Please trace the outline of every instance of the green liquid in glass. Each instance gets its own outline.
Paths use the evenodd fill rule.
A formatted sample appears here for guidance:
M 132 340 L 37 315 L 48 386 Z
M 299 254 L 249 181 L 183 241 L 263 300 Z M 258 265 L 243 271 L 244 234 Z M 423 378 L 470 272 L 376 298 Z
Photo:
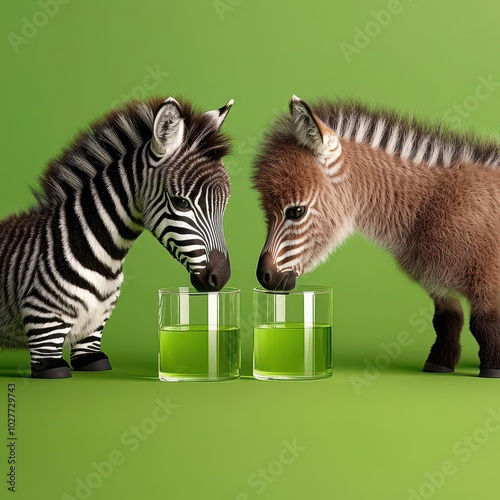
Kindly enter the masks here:
M 332 373 L 332 329 L 330 324 L 314 324 L 310 327 L 304 327 L 303 323 L 262 324 L 254 328 L 254 368 L 253 373 L 255 378 L 264 379 L 277 379 L 300 378 L 305 379 L 330 377 Z
M 209 329 L 207 325 L 191 325 L 187 326 L 176 326 L 159 330 L 159 379 L 176 381 L 187 380 L 221 380 L 238 378 L 240 367 L 240 349 L 239 328 L 230 326 L 213 329 Z

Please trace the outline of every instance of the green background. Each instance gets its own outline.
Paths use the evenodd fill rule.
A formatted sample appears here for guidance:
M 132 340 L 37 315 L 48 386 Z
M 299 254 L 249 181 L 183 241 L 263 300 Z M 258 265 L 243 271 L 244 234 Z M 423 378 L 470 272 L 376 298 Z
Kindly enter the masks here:
M 105 330 L 103 345 L 115 368 L 109 373 L 75 373 L 71 380 L 40 381 L 20 377 L 28 372 L 28 353 L 0 352 L 0 498 L 7 497 L 7 384 L 17 384 L 17 499 L 113 498 L 234 499 L 370 498 L 375 499 L 438 498 L 498 498 L 498 452 L 500 433 L 492 422 L 500 407 L 500 381 L 477 379 L 477 347 L 465 329 L 463 358 L 455 374 L 441 376 L 419 373 L 433 340 L 430 299 L 399 272 L 390 256 L 358 237 L 352 237 L 320 268 L 299 280 L 303 283 L 330 285 L 335 289 L 334 376 L 319 382 L 260 382 L 250 379 L 216 384 L 170 384 L 157 381 L 156 289 L 188 283 L 187 274 L 149 234 L 142 235 L 125 262 L 126 279 L 119 303 Z M 234 97 L 235 104 L 224 126 L 234 139 L 235 151 L 227 161 L 233 191 L 224 222 L 232 265 L 230 285 L 242 288 L 243 373 L 251 373 L 251 288 L 256 285 L 255 266 L 266 234 L 256 193 L 250 189 L 250 161 L 264 129 L 294 93 L 305 99 L 346 94 L 436 118 L 447 117 L 450 123 L 491 135 L 498 131 L 499 91 L 480 89 L 481 101 L 475 97 L 480 78 L 500 79 L 497 54 L 500 41 L 498 1 L 410 0 L 274 2 L 261 0 L 181 1 L 68 1 L 53 15 L 44 18 L 41 1 L 3 2 L 1 19 L 2 179 L 0 186 L 0 217 L 27 207 L 32 198 L 29 189 L 48 161 L 85 125 L 127 97 L 157 94 L 191 97 L 202 109 L 215 109 Z M 16 49 L 12 41 L 32 19 L 41 24 Z M 166 420 L 160 402 L 177 405 Z M 299 445 L 295 456 L 286 450 L 285 442 Z M 103 464 L 99 475 L 95 466 L 113 458 L 113 470 Z M 402 336 L 410 340 L 397 350 L 394 343 Z M 391 346 L 396 354 L 384 359 L 384 347 Z M 453 107 L 466 105 L 459 119 Z M 344 44 L 356 47 L 347 58 Z M 381 371 L 372 367 L 389 359 Z M 391 18 L 376 12 L 392 10 Z

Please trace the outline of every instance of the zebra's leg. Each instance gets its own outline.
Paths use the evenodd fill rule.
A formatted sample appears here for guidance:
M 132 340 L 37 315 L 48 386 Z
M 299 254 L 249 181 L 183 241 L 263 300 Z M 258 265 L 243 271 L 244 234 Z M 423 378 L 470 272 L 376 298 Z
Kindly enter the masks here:
M 458 362 L 461 354 L 460 335 L 464 321 L 463 311 L 460 302 L 455 298 L 450 297 L 442 298 L 434 297 L 435 312 L 433 319 L 433 324 L 436 334 L 436 340 L 432 347 L 429 355 L 423 367 L 423 372 L 445 373 L 454 371 L 454 367 Z
M 29 316 L 25 316 L 24 320 L 31 360 L 31 374 L 32 378 L 41 378 L 45 379 L 62 378 L 70 378 L 72 375 L 68 364 L 62 357 L 64 341 L 72 326 L 56 318 L 50 318 Z
M 106 321 L 104 321 L 102 325 L 92 334 L 76 342 L 72 347 L 70 359 L 73 369 L 79 371 L 103 371 L 112 369 L 108 356 L 102 352 L 100 347 L 102 336 L 102 332 Z

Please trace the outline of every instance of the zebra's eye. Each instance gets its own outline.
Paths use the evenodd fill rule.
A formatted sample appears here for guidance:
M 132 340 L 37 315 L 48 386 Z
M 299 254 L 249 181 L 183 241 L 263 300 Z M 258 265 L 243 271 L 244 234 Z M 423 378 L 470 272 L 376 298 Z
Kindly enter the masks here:
M 180 197 L 172 197 L 172 202 L 176 209 L 185 211 L 190 209 L 190 205 L 188 200 L 186 198 Z
M 290 220 L 298 220 L 303 217 L 306 212 L 306 207 L 304 206 L 294 206 L 296 207 L 291 207 L 286 210 L 285 213 L 286 218 Z

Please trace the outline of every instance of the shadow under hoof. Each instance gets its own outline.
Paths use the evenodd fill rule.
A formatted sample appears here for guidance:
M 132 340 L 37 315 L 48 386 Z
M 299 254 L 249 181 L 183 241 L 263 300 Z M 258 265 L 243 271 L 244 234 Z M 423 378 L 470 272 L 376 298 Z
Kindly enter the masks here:
M 454 369 L 426 361 L 422 369 L 423 372 L 432 373 L 453 373 Z
M 484 378 L 500 378 L 500 369 L 492 369 L 482 368 L 484 369 L 480 369 L 479 376 L 479 377 Z
M 102 352 L 98 352 L 82 355 L 71 359 L 71 363 L 73 370 L 78 371 L 106 371 L 112 369 L 108 356 Z

